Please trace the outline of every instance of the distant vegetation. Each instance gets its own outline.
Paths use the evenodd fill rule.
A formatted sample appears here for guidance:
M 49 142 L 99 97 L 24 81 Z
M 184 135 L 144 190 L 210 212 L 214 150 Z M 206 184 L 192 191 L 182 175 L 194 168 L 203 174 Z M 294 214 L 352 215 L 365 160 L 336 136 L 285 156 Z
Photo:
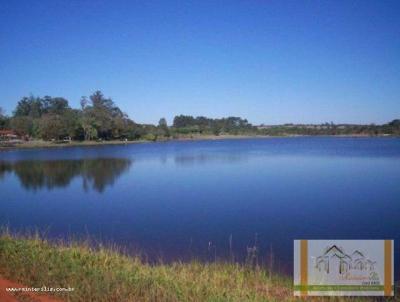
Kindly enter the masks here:
M 125 114 L 110 98 L 106 98 L 100 91 L 96 91 L 88 98 L 83 96 L 80 102 L 81 108 L 77 109 L 71 108 L 67 99 L 60 97 L 37 97 L 31 96 L 21 98 L 11 116 L 6 116 L 0 107 L 0 130 L 11 130 L 20 137 L 27 139 L 41 139 L 46 141 L 71 140 L 81 141 L 104 140 L 153 140 L 186 137 L 213 135 L 269 135 L 273 136 L 296 135 L 400 135 L 400 120 L 398 119 L 383 125 L 358 125 L 344 124 L 338 125 L 331 123 L 316 125 L 300 125 L 290 124 L 271 126 L 254 126 L 245 119 L 238 117 L 231 117 L 215 119 L 200 116 L 196 117 L 185 115 L 179 115 L 174 118 L 172 126 L 168 126 L 166 119 L 162 117 L 157 125 L 148 125 L 136 123 Z
M 183 134 L 201 134 L 212 135 L 229 134 L 236 135 L 257 134 L 258 132 L 257 128 L 251 124 L 245 119 L 238 117 L 230 117 L 226 118 L 216 119 L 207 118 L 202 116 L 196 117 L 183 115 L 179 115 L 174 118 L 173 125 L 172 130 L 173 128 L 174 133 Z
M 380 125 L 371 124 L 367 125 L 349 124 L 336 124 L 332 123 L 316 124 L 289 124 L 269 126 L 262 125 L 258 127 L 259 132 L 266 135 L 276 136 L 287 135 L 359 135 L 372 136 L 393 135 L 400 136 L 400 119 L 396 119 L 386 124 Z

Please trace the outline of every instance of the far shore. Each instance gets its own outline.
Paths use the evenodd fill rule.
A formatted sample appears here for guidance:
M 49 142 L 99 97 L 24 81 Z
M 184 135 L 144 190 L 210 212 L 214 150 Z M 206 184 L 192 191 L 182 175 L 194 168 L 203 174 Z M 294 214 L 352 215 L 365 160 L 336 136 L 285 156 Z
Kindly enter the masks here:
M 387 135 L 377 135 L 375 136 L 359 134 L 352 134 L 350 135 L 281 135 L 277 136 L 263 135 L 199 135 L 183 136 L 176 138 L 165 138 L 154 140 L 130 140 L 126 141 L 120 140 L 102 140 L 80 141 L 60 142 L 39 140 L 35 140 L 12 142 L 0 142 L 0 151 L 19 149 L 46 148 L 60 148 L 65 147 L 88 146 L 122 145 L 159 142 L 180 141 L 190 141 L 213 140 L 243 139 L 266 138 L 284 138 L 307 137 L 313 136 L 314 137 L 353 137 L 357 138 L 364 137 L 397 137 L 399 136 Z

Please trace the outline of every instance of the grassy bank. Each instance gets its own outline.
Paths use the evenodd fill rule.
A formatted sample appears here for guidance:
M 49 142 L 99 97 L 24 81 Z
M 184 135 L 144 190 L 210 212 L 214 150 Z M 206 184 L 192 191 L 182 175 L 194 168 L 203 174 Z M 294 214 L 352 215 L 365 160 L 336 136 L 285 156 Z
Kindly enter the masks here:
M 149 265 L 138 258 L 127 257 L 113 250 L 100 248 L 94 250 L 83 244 L 51 244 L 37 236 L 28 238 L 16 237 L 3 233 L 0 237 L 0 276 L 33 287 L 71 287 L 75 290 L 67 293 L 56 293 L 55 295 L 67 301 L 224 301 L 293 301 L 290 278 L 271 274 L 262 269 L 248 268 L 240 264 L 218 263 L 207 264 L 197 262 Z M 359 299 L 344 299 L 334 298 L 329 301 L 366 301 Z M 312 301 L 327 301 L 327 299 L 316 298 Z
M 212 140 L 233 139 L 256 138 L 268 137 L 269 136 L 255 135 L 217 135 L 182 135 L 177 137 L 163 138 L 158 139 L 154 140 L 142 140 L 124 141 L 120 140 L 98 141 L 81 141 L 61 142 L 57 142 L 40 140 L 22 141 L 14 143 L 10 142 L 0 142 L 0 150 L 19 149 L 42 148 L 58 148 L 63 147 L 86 146 L 96 146 L 117 145 L 121 145 L 143 143 L 173 141 L 203 140 Z
M 126 144 L 139 143 L 150 142 L 146 140 L 126 141 L 117 140 L 107 141 L 80 141 L 62 142 L 58 142 L 39 140 L 32 140 L 30 141 L 22 141 L 14 143 L 6 142 L 0 142 L 0 150 L 15 149 L 44 148 L 57 148 L 62 147 L 85 146 L 93 146 L 114 145 L 119 145 Z

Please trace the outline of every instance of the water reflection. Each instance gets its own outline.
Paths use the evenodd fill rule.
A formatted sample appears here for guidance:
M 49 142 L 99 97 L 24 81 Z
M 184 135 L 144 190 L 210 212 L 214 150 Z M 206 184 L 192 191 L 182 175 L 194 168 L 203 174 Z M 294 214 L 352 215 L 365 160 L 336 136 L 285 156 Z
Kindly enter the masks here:
M 231 163 L 240 162 L 247 159 L 246 155 L 240 154 L 223 154 L 219 155 L 200 153 L 202 154 L 188 155 L 178 155 L 174 157 L 174 163 L 178 165 L 188 166 L 195 165 L 200 165 L 210 163 Z
M 51 189 L 59 187 L 67 187 L 75 177 L 81 177 L 83 182 L 83 186 L 85 190 L 95 189 L 98 192 L 103 192 L 107 186 L 111 186 L 120 175 L 128 170 L 132 162 L 131 160 L 119 158 L 98 158 L 94 159 L 68 160 L 23 160 L 14 162 L 0 161 L 0 179 L 7 173 L 14 173 L 18 178 L 22 186 L 26 189 L 35 191 L 44 188 Z

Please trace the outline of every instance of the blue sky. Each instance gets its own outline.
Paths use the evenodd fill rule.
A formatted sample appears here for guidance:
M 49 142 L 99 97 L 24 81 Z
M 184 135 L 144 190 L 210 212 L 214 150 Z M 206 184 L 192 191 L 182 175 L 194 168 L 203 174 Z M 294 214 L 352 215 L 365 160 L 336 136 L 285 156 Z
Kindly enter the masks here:
M 156 123 L 161 116 L 171 122 L 174 115 L 185 114 L 218 117 L 234 115 L 248 118 L 250 122 L 272 124 L 290 122 L 314 123 L 327 122 L 381 123 L 400 117 L 400 1 L 147 1 L 10 1 L 0 0 L 0 105 L 9 115 L 22 95 L 65 96 L 73 107 L 78 107 L 80 97 L 99 89 L 112 98 L 121 109 L 137 122 Z

